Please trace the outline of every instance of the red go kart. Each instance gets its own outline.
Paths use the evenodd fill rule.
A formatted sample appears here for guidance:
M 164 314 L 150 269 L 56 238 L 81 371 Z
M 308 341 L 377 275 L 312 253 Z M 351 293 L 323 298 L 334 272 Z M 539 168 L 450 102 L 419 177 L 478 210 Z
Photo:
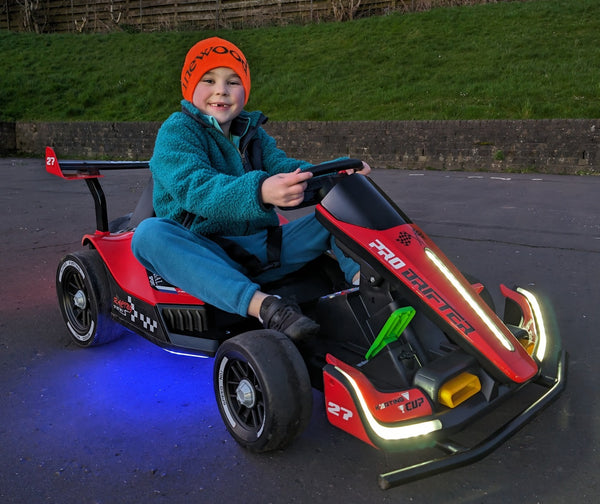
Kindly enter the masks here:
M 560 394 L 566 383 L 566 354 L 562 350 L 556 321 L 546 299 L 527 288 L 499 286 L 505 301 L 502 317 L 496 314 L 492 297 L 480 282 L 460 272 L 424 232 L 405 215 L 368 176 L 345 174 L 345 169 L 360 168 L 360 160 L 344 160 L 316 165 L 303 205 L 314 205 L 317 218 L 335 237 L 341 249 L 360 264 L 360 287 L 347 286 L 334 259 L 326 254 L 280 282 L 262 287 L 265 291 L 293 298 L 322 328 L 317 340 L 298 348 L 279 332 L 262 329 L 256 321 L 225 313 L 182 291 L 146 269 L 133 256 L 129 244 L 137 223 L 153 214 L 150 183 L 133 213 L 108 223 L 105 197 L 99 181 L 101 170 L 147 168 L 148 162 L 59 161 L 51 148 L 46 149 L 46 171 L 68 180 L 86 180 L 96 208 L 96 231 L 82 237 L 85 249 L 66 255 L 57 267 L 56 286 L 60 308 L 71 337 L 82 348 L 108 342 L 128 328 L 169 351 L 214 357 L 214 391 L 222 418 L 233 439 L 254 453 L 282 448 L 296 438 L 308 424 L 311 415 L 313 386 L 323 392 L 329 422 L 378 449 L 394 450 L 424 446 L 439 448 L 442 455 L 378 476 L 382 489 L 470 463 L 487 455 Z M 490 434 L 468 447 L 452 439 L 459 433 L 517 395 L 525 389 L 531 389 L 534 397 Z

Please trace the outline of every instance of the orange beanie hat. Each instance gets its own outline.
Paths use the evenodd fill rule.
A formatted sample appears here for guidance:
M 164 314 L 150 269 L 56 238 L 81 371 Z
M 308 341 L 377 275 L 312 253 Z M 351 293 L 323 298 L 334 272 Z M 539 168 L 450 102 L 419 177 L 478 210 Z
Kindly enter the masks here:
M 197 43 L 188 51 L 182 71 L 181 78 L 182 93 L 184 98 L 191 102 L 197 84 L 205 73 L 215 68 L 222 67 L 231 68 L 240 77 L 245 93 L 245 105 L 249 97 L 251 85 L 249 68 L 245 57 L 241 51 L 233 44 L 223 39 L 217 37 L 213 37 L 201 41 Z

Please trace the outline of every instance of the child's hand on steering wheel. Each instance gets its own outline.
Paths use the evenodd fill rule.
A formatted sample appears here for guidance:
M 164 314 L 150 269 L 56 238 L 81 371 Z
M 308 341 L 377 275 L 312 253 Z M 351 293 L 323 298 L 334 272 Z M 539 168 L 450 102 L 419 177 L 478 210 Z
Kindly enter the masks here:
M 348 175 L 351 175 L 355 173 L 363 175 L 367 175 L 371 172 L 371 168 L 366 162 L 362 161 L 362 168 L 359 170 L 351 169 L 345 170 Z
M 289 207 L 301 204 L 304 199 L 304 192 L 307 186 L 307 180 L 313 176 L 312 173 L 298 169 L 293 172 L 277 174 L 269 177 L 265 179 L 261 187 L 261 193 L 262 201 L 266 204 L 282 207 Z

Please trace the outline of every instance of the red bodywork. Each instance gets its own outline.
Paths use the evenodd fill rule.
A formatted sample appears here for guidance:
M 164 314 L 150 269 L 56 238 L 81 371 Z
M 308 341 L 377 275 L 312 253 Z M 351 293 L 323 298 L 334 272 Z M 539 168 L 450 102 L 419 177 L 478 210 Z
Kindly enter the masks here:
M 160 288 L 154 287 L 150 284 L 146 270 L 134 256 L 131 247 L 131 239 L 134 232 L 127 232 L 116 234 L 97 232 L 93 235 L 85 235 L 82 241 L 84 245 L 91 244 L 99 253 L 116 283 L 125 291 L 135 293 L 136 297 L 152 305 L 161 304 L 203 305 L 204 302 L 176 287 Z
M 416 296 L 454 329 L 454 340 L 460 346 L 468 345 L 471 350 L 482 356 L 508 379 L 517 383 L 523 383 L 533 378 L 538 372 L 537 365 L 496 314 L 481 298 L 473 287 L 430 239 L 415 224 L 406 224 L 386 230 L 371 230 L 349 224 L 338 220 L 321 206 L 317 206 L 317 211 L 370 254 L 411 291 Z M 462 291 L 448 279 L 448 275 L 431 258 L 431 254 L 439 260 L 459 285 Z M 472 293 L 472 298 L 467 300 L 461 292 Z M 481 312 L 487 316 L 488 323 L 482 319 Z
M 426 395 L 418 388 L 388 392 L 382 392 L 376 389 L 365 375 L 356 368 L 345 363 L 328 353 L 326 362 L 331 366 L 326 366 L 324 370 L 324 390 L 328 419 L 330 423 L 364 441 L 375 446 L 365 429 L 362 417 L 365 413 L 358 411 L 357 402 L 352 396 L 346 383 L 342 383 L 332 370 L 342 371 L 352 378 L 359 389 L 369 415 L 378 423 L 392 425 L 431 415 L 433 411 L 432 405 Z

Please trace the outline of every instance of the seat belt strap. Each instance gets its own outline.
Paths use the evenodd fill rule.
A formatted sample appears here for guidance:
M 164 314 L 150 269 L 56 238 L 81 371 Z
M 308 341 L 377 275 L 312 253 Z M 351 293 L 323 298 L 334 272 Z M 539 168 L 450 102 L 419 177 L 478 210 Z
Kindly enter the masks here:
M 280 262 L 282 239 L 282 231 L 281 226 L 272 226 L 267 229 L 267 263 L 263 265 L 257 257 L 249 252 L 236 242 L 230 239 L 220 236 L 209 236 L 209 238 L 220 246 L 227 254 L 230 258 L 244 267 L 248 272 L 249 276 L 253 277 L 257 276 L 266 271 L 279 267 L 281 263 Z

